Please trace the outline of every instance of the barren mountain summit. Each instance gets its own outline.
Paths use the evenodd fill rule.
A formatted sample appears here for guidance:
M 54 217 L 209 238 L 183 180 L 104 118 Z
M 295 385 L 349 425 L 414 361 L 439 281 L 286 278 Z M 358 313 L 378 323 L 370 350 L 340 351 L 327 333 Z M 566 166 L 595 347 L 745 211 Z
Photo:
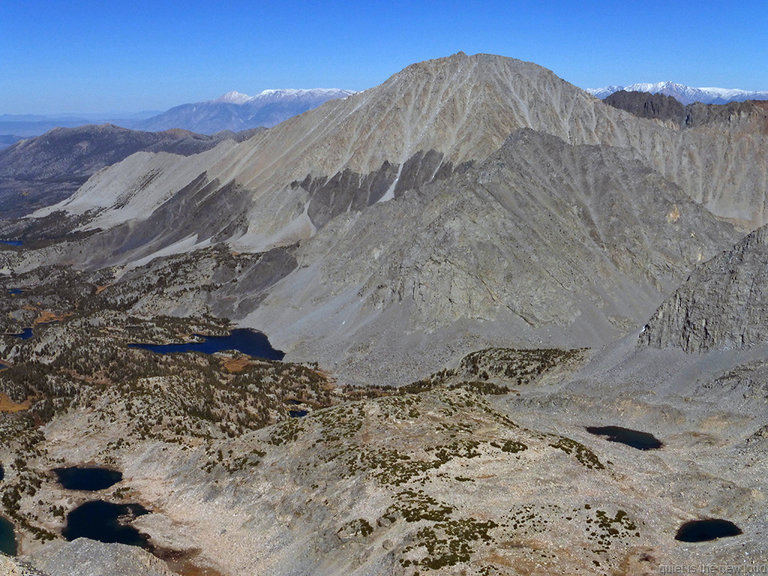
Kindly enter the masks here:
M 236 146 L 224 145 L 192 162 L 172 156 L 148 161 L 144 173 L 131 158 L 95 176 L 72 198 L 37 214 L 42 217 L 60 209 L 75 216 L 88 215 L 80 224 L 81 230 L 108 230 L 135 218 L 169 222 L 162 209 L 180 215 L 175 206 L 194 190 L 205 189 L 205 209 L 221 211 L 221 202 L 227 202 L 228 210 L 206 236 L 174 233 L 157 238 L 143 230 L 126 231 L 136 240 L 130 243 L 141 248 L 122 254 L 121 261 L 145 256 L 186 239 L 185 249 L 212 241 L 229 240 L 242 249 L 262 249 L 308 237 L 334 216 L 351 209 L 357 210 L 432 180 L 444 178 L 468 162 L 480 162 L 499 147 L 513 130 L 529 128 L 551 134 L 571 143 L 599 143 L 598 134 L 621 122 L 637 123 L 633 117 L 615 111 L 540 66 L 510 58 L 488 55 L 470 56 L 459 54 L 410 66 L 375 88 L 326 104 L 265 131 Z M 232 202 L 221 198 L 224 188 L 242 190 L 242 199 L 235 202 L 240 213 L 231 214 Z M 193 206 L 180 214 L 182 218 L 197 219 Z

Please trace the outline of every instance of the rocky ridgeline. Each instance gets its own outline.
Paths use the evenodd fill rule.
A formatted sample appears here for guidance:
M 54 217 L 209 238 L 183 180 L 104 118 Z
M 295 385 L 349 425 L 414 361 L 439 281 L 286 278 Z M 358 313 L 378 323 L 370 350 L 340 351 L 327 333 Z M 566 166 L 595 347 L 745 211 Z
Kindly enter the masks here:
M 762 135 L 768 134 L 768 102 L 758 101 L 733 102 L 723 105 L 696 103 L 684 105 L 674 98 L 660 93 L 654 94 L 639 92 L 618 91 L 605 98 L 604 102 L 613 107 L 627 111 L 639 117 L 667 121 L 684 128 L 717 128 Z
M 768 337 L 768 259 L 768 228 L 764 226 L 748 235 L 733 247 L 696 268 L 678 290 L 661 305 L 648 323 L 640 337 L 641 344 L 656 347 L 678 347 L 690 353 L 703 352 L 715 349 L 740 349 L 765 344 Z
M 653 94 L 638 92 L 629 92 L 622 90 L 610 95 L 603 100 L 607 105 L 630 112 L 635 115 L 644 118 L 664 120 L 671 120 L 679 124 L 685 115 L 685 107 L 673 97 L 662 94 Z
M 103 125 L 88 125 L 75 128 L 57 128 L 35 138 L 25 139 L 0 152 L 0 219 L 19 218 L 39 208 L 53 204 L 72 194 L 93 174 L 103 168 L 114 164 L 139 151 L 159 153 L 164 152 L 186 156 L 197 154 L 214 147 L 225 139 L 236 140 L 239 136 L 232 133 L 223 133 L 212 136 L 201 135 L 183 130 L 167 130 L 163 132 L 141 132 L 107 124 Z

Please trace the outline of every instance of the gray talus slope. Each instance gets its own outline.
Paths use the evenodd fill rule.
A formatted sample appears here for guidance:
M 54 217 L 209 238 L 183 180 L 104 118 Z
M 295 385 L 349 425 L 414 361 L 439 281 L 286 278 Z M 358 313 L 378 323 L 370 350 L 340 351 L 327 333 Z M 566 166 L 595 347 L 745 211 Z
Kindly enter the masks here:
M 0 573 L 6 576 L 50 576 L 32 567 L 28 564 L 20 561 L 15 558 L 0 554 Z
M 696 268 L 678 290 L 660 306 L 649 322 L 641 337 L 641 343 L 655 347 L 677 347 L 689 352 L 701 352 L 714 349 L 745 348 L 757 345 L 764 345 L 768 339 L 768 254 L 768 229 L 764 226 L 753 232 L 734 246 Z
M 479 167 L 396 200 L 333 221 L 297 251 L 298 269 L 271 288 L 269 296 L 243 321 L 267 329 L 274 342 L 295 358 L 313 359 L 334 366 L 348 379 L 406 381 L 443 365 L 459 354 L 488 345 L 534 345 L 588 346 L 598 344 L 646 320 L 664 293 L 670 291 L 694 263 L 706 258 L 734 238 L 732 228 L 715 219 L 677 188 L 644 165 L 631 151 L 597 146 L 571 146 L 554 137 L 525 129 L 511 136 L 502 148 Z
M 134 131 L 107 124 L 98 126 L 91 125 L 74 128 L 58 128 L 36 138 L 26 139 L 0 152 L 0 218 L 18 218 L 45 206 L 54 204 L 71 195 L 93 174 L 105 167 L 118 162 L 139 151 L 156 152 L 170 152 L 184 156 L 196 154 L 214 147 L 223 140 L 238 138 L 233 133 L 205 136 L 181 130 L 172 130 L 156 133 Z
M 116 543 L 104 543 L 84 538 L 79 538 L 71 542 L 64 543 L 60 541 L 34 554 L 30 559 L 34 565 L 42 569 L 50 576 L 100 576 L 108 574 L 114 575 L 147 576 L 174 576 L 163 561 L 153 556 L 148 552 L 137 547 Z

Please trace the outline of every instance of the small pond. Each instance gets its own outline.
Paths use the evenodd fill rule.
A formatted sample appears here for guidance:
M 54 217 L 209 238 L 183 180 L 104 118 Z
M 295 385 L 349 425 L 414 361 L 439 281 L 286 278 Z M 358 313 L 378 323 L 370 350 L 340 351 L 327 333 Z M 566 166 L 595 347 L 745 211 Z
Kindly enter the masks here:
M 21 246 L 23 245 L 23 241 L 19 240 L 0 240 L 0 244 L 2 244 L 14 246 Z
M 0 480 L 1 482 L 4 478 L 4 468 L 2 463 L 0 463 Z
M 26 328 L 20 333 L 11 334 L 9 335 L 14 336 L 23 340 L 29 339 L 33 337 L 33 332 L 32 328 Z
M 162 345 L 146 344 L 133 344 L 129 346 L 143 349 L 162 354 L 167 354 L 187 352 L 201 352 L 210 354 L 227 350 L 236 350 L 253 357 L 274 360 L 282 360 L 285 355 L 282 351 L 273 349 L 266 335 L 257 331 L 246 329 L 236 329 L 226 336 L 204 336 L 195 334 L 196 337 L 205 339 L 201 342 L 178 343 Z
M 309 413 L 308 412 L 307 410 L 299 409 L 291 409 L 293 410 L 289 410 L 289 416 L 292 418 L 300 418 L 305 416 Z
M 23 293 L 23 290 L 21 289 L 16 288 L 12 288 L 7 290 L 10 295 L 18 295 Z
M 66 525 L 62 532 L 63 536 L 70 541 L 80 537 L 84 537 L 107 543 L 121 543 L 145 548 L 149 548 L 148 538 L 133 527 L 128 524 L 137 517 L 149 513 L 144 507 L 138 504 L 115 504 L 99 500 L 86 503 L 71 511 L 67 516 Z
M 15 556 L 18 550 L 14 530 L 13 524 L 2 516 L 0 516 L 0 551 L 8 555 Z
M 52 471 L 57 475 L 59 483 L 66 489 L 71 490 L 96 491 L 108 488 L 122 480 L 122 473 L 116 470 L 98 467 L 69 467 L 67 468 L 57 468 Z
M 686 542 L 700 542 L 709 541 L 724 537 L 736 536 L 742 534 L 742 530 L 731 522 L 723 519 L 706 519 L 686 522 L 679 528 L 675 537 L 676 540 Z
M 602 436 L 609 441 L 622 443 L 639 450 L 650 450 L 662 448 L 663 444 L 652 434 L 631 429 L 615 426 L 604 426 L 600 427 L 585 427 L 590 434 Z

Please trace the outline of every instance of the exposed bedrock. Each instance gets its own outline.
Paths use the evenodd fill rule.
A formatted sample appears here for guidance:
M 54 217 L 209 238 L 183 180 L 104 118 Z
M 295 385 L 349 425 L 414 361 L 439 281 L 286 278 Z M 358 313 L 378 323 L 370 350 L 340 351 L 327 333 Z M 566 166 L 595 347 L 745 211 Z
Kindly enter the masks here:
M 640 338 L 641 343 L 655 347 L 677 347 L 691 353 L 716 349 L 745 348 L 768 343 L 768 227 L 764 226 L 751 233 L 734 246 L 696 268 L 678 290 L 660 306 L 648 323 Z

